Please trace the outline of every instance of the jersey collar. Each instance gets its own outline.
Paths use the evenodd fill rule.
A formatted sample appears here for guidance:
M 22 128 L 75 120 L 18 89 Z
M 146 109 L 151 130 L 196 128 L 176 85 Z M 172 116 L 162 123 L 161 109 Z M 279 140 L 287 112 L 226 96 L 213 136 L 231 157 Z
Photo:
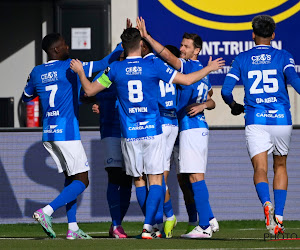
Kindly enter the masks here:
M 143 58 L 141 56 L 127 56 L 126 59 L 132 59 Z
M 44 63 L 47 64 L 52 63 L 57 61 L 59 60 L 51 60 L 49 61 Z
M 154 57 L 154 54 L 153 53 L 149 53 L 142 58 L 145 58 L 153 55 Z

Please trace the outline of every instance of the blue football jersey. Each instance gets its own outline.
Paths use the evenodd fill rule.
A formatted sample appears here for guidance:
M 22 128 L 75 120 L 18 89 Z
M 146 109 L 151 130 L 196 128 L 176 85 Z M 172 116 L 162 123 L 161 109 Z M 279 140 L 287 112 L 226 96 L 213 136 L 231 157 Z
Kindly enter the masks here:
M 161 80 L 159 82 L 158 102 L 161 119 L 161 123 L 164 124 L 173 125 L 178 126 L 178 121 L 176 113 L 176 94 L 177 90 L 175 84 L 171 83 L 167 83 Z M 150 53 L 143 58 L 146 60 L 150 60 L 154 58 L 156 56 L 152 53 Z
M 103 139 L 107 137 L 115 137 L 119 138 L 121 137 L 121 133 L 119 115 L 117 105 L 117 94 L 116 85 L 112 84 L 110 87 L 98 93 L 96 96 L 99 103 L 100 109 L 99 122 L 100 120 L 100 129 L 101 139 Z M 103 73 L 104 72 L 100 72 L 94 79 L 94 81 L 100 77 Z
M 57 60 L 50 61 L 44 64 L 36 66 L 30 74 L 23 94 L 27 97 L 38 95 L 41 102 L 43 113 L 43 141 L 59 141 L 78 140 L 80 139 L 78 118 L 78 103 L 81 85 L 79 78 L 70 68 L 71 58 L 63 61 Z M 85 73 L 88 77 L 91 77 L 93 72 L 96 72 L 105 69 L 107 66 L 107 62 L 100 60 L 101 61 L 89 62 L 84 62 L 83 66 Z
M 145 60 L 140 57 L 127 57 L 126 60 L 112 63 L 109 67 L 106 74 L 111 82 L 116 85 L 118 100 L 118 107 L 120 119 L 122 137 L 127 138 L 142 138 L 157 135 L 162 133 L 162 129 L 160 119 L 160 115 L 158 105 L 158 96 L 159 80 L 162 80 L 166 82 L 172 82 L 176 74 L 176 72 L 159 59 L 155 57 L 151 60 Z M 97 80 L 101 83 L 101 77 Z
M 246 125 L 252 124 L 271 125 L 291 125 L 292 123 L 289 98 L 287 90 L 285 71 L 288 67 L 294 67 L 294 61 L 291 55 L 286 50 L 279 50 L 269 46 L 263 45 L 259 45 L 245 52 L 239 54 L 235 59 L 229 72 L 226 77 L 222 91 L 222 93 L 231 93 L 234 86 L 237 81 L 241 80 L 244 86 L 245 94 L 244 100 L 245 106 L 245 121 Z
M 194 103 L 203 103 L 207 101 L 207 97 L 208 93 L 211 88 L 211 83 L 210 85 L 208 75 L 199 81 L 189 86 L 184 86 L 182 85 L 178 86 L 177 112 L 179 124 L 179 132 L 189 129 L 198 128 L 208 128 L 208 126 L 205 119 L 204 112 L 199 113 L 195 116 L 188 116 L 186 111 L 186 107 Z M 202 69 L 203 67 L 201 63 L 197 60 L 188 60 L 180 59 L 182 62 L 182 66 L 180 70 L 185 74 L 191 73 Z

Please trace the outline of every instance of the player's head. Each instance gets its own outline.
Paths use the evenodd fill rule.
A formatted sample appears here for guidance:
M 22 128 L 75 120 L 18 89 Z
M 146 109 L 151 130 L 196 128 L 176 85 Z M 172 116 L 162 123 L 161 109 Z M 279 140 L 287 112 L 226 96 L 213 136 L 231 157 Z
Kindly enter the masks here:
M 153 50 L 151 46 L 148 41 L 146 41 L 143 37 L 142 40 L 142 47 L 141 45 L 142 49 L 142 57 L 146 56 L 148 54 L 153 52 Z
M 199 35 L 191 33 L 185 33 L 183 36 L 183 37 L 180 48 L 180 57 L 187 60 L 187 59 L 191 59 L 195 60 L 200 52 L 202 48 L 202 43 L 203 43 L 201 38 Z
M 180 56 L 180 50 L 176 47 L 172 45 L 166 45 L 165 47 L 174 55 L 179 58 Z
M 274 31 L 275 31 L 276 26 L 275 22 L 271 16 L 265 15 L 259 15 L 255 17 L 254 17 L 252 21 L 253 35 L 253 37 L 254 41 L 256 37 L 268 39 L 272 40 L 273 39 L 275 35 Z
M 64 60 L 68 59 L 69 55 L 69 47 L 66 43 L 63 37 L 58 33 L 52 33 L 45 36 L 42 41 L 42 48 L 47 54 L 49 58 L 49 59 L 53 59 Z
M 140 49 L 141 45 L 141 35 L 139 30 L 135 28 L 128 28 L 124 30 L 121 36 L 122 44 L 126 54 L 128 54 L 133 51 Z

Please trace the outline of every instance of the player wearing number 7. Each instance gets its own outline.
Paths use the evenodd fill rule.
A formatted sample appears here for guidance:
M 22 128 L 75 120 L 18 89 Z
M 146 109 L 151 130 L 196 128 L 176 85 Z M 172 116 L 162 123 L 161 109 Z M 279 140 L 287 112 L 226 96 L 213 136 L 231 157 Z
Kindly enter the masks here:
M 57 237 L 51 225 L 52 213 L 59 208 L 66 205 L 68 221 L 68 226 L 67 239 L 90 239 L 91 237 L 83 232 L 78 226 L 76 220 L 77 198 L 86 188 L 89 183 L 88 176 L 89 166 L 85 152 L 80 139 L 78 116 L 78 102 L 81 85 L 77 75 L 69 69 L 70 60 L 69 55 L 69 47 L 62 36 L 56 32 L 43 37 L 42 48 L 47 54 L 50 61 L 41 65 L 36 66 L 29 75 L 25 89 L 22 98 L 25 102 L 39 96 L 43 110 L 43 145 L 50 154 L 58 167 L 58 171 L 65 174 L 65 186 L 59 196 L 48 205 L 35 211 L 33 216 L 41 225 L 48 236 L 52 238 Z M 119 45 L 114 52 L 103 59 L 99 61 L 84 63 L 84 73 L 91 77 L 91 73 L 104 70 L 111 61 L 117 60 L 123 49 Z M 41 174 L 44 172 L 41 168 Z
M 122 42 L 125 52 L 128 56 L 124 61 L 112 63 L 103 75 L 95 81 L 91 83 L 86 77 L 83 70 L 81 62 L 77 60 L 72 60 L 70 66 L 79 76 L 83 87 L 87 95 L 92 96 L 109 87 L 112 83 L 116 85 L 119 104 L 118 109 L 120 117 L 121 129 L 122 136 L 121 145 L 127 174 L 137 179 L 144 174 L 148 175 L 149 185 L 149 191 L 146 202 L 146 213 L 142 236 L 145 239 L 152 238 L 151 234 L 155 216 L 161 196 L 162 190 L 162 176 L 164 169 L 164 150 L 162 150 L 162 129 L 158 104 L 158 97 L 159 79 L 169 83 L 177 83 L 186 85 L 190 85 L 200 80 L 212 71 L 222 67 L 225 63 L 220 58 L 213 61 L 209 61 L 208 66 L 199 71 L 186 75 L 181 74 L 169 67 L 160 59 L 146 60 L 141 57 L 141 45 L 142 47 L 141 35 L 138 29 L 134 28 L 127 28 L 121 36 Z
M 226 77 L 221 93 L 224 100 L 230 107 L 232 115 L 238 115 L 243 112 L 244 107 L 233 100 L 232 91 L 236 83 L 241 79 L 244 86 L 245 95 L 244 99 L 245 107 L 245 131 L 247 148 L 254 170 L 254 182 L 258 196 L 263 206 L 264 210 L 266 227 L 272 234 L 283 233 L 284 229 L 282 224 L 283 218 L 283 214 L 287 193 L 288 178 L 287 174 L 286 163 L 292 131 L 292 122 L 290 110 L 290 103 L 287 88 L 287 84 L 291 84 L 299 94 L 300 90 L 300 80 L 294 68 L 294 60 L 290 54 L 286 51 L 273 48 L 270 45 L 275 36 L 275 23 L 272 17 L 265 15 L 255 16 L 252 22 L 253 31 L 252 36 L 256 46 L 248 51 L 240 53 L 235 59 L 229 72 Z M 269 188 L 267 174 L 268 169 L 267 154 L 273 153 L 274 167 L 274 179 L 273 184 L 275 207 L 275 211 L 270 199 Z

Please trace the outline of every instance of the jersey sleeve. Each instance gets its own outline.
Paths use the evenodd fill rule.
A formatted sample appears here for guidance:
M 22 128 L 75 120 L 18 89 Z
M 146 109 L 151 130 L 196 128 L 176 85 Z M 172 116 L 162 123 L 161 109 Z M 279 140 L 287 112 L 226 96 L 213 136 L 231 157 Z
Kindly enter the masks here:
M 184 69 L 186 65 L 186 60 L 182 58 L 179 58 L 179 59 L 181 62 L 181 66 L 179 70 L 177 70 L 181 73 L 185 72 L 184 71 Z
M 123 49 L 121 44 L 122 43 L 118 44 L 114 51 L 102 59 L 98 61 L 92 61 L 86 64 L 86 70 L 85 67 L 83 67 L 85 71 L 87 76 L 90 77 L 92 76 L 92 73 L 102 71 L 106 69 L 111 63 L 118 60 L 123 51 Z
M 222 97 L 226 104 L 230 105 L 233 101 L 233 97 L 232 93 L 233 89 L 236 84 L 240 79 L 241 72 L 240 71 L 239 61 L 238 57 L 236 57 L 231 66 L 231 68 L 229 72 L 227 74 L 225 78 L 224 84 L 223 84 L 221 92 Z
M 34 84 L 34 71 L 32 71 L 29 75 L 27 80 L 27 84 L 26 85 L 23 92 L 22 98 L 24 102 L 27 102 L 33 99 L 37 96 Z
M 174 78 L 175 78 L 177 71 L 170 66 L 166 63 L 164 62 L 160 59 L 156 57 L 156 58 L 153 59 L 153 62 L 155 70 L 157 77 L 167 83 L 172 83 Z
M 299 95 L 300 93 L 300 79 L 297 74 L 295 68 L 295 63 L 293 58 L 291 54 L 287 52 L 286 52 L 283 61 L 284 59 L 283 66 L 284 64 L 283 72 L 286 78 L 286 83 L 291 85 L 297 92 Z

